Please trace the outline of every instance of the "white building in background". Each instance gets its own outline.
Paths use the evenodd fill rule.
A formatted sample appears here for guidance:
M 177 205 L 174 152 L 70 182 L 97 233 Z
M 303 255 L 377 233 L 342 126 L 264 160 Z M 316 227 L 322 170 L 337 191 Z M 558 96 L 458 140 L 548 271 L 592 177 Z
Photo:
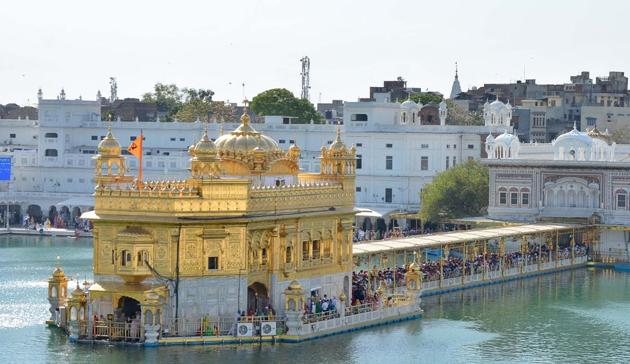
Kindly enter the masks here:
M 598 224 L 602 224 L 599 249 L 600 253 L 614 255 L 625 254 L 630 243 L 630 145 L 617 145 L 610 140 L 610 136 L 595 129 L 585 132 L 574 129 L 560 136 L 550 143 L 535 143 L 521 144 L 513 135 L 506 133 L 494 139 L 493 144 L 488 143 L 488 159 L 483 161 L 490 169 L 488 216 L 492 219 L 529 222 L 542 221 L 555 221 Z
M 188 176 L 188 146 L 200 138 L 205 123 L 121 121 L 101 122 L 99 101 L 69 100 L 63 94 L 56 99 L 39 99 L 39 120 L 0 120 L 0 154 L 12 157 L 13 181 L 0 186 L 0 202 L 12 204 L 11 212 L 47 217 L 52 207 L 63 212 L 65 219 L 70 220 L 92 206 L 94 156 L 98 143 L 105 137 L 109 124 L 124 148 L 142 131 L 144 135 L 143 173 L 146 178 L 156 179 Z M 503 132 L 510 125 L 482 126 L 446 125 L 446 103 L 441 104 L 439 110 L 440 125 L 422 125 L 420 118 L 421 106 L 410 100 L 401 104 L 384 99 L 371 102 L 345 102 L 342 131 L 346 141 L 356 146 L 358 155 L 356 189 L 356 206 L 374 210 L 373 216 L 381 215 L 387 219 L 393 214 L 418 212 L 420 202 L 420 190 L 438 173 L 469 159 L 478 159 L 485 155 L 484 139 L 487 134 Z M 307 172 L 318 172 L 320 147 L 332 143 L 335 138 L 337 125 L 292 124 L 292 118 L 277 116 L 265 117 L 264 123 L 252 124 L 255 128 L 278 141 L 280 148 L 287 149 L 294 143 L 302 149 L 300 166 Z M 237 123 L 208 123 L 210 137 L 216 139 L 226 130 L 234 130 Z M 126 162 L 132 173 L 138 171 L 138 160 L 130 155 Z

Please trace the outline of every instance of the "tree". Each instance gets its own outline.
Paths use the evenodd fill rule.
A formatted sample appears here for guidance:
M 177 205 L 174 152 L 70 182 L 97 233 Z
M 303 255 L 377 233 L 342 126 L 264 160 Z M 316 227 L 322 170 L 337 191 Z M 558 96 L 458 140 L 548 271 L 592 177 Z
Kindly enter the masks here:
M 472 160 L 451 168 L 437 175 L 432 182 L 421 191 L 421 204 L 420 218 L 426 222 L 438 222 L 442 219 L 457 218 L 468 216 L 476 216 L 485 213 L 488 205 L 488 182 L 489 178 L 488 169 L 478 161 Z
M 212 120 L 220 122 L 229 122 L 234 120 L 234 109 L 232 105 L 219 101 L 210 101 L 199 99 L 195 99 L 188 102 L 184 103 L 182 108 L 175 114 L 175 118 L 179 121 L 188 122 L 193 122 L 197 120 L 206 121 Z
M 312 119 L 315 124 L 323 122 L 322 116 L 317 112 L 312 104 L 308 100 L 296 98 L 290 91 L 282 88 L 277 88 L 264 91 L 254 97 L 251 103 L 252 110 L 258 115 L 279 115 L 284 116 L 297 117 L 299 123 L 309 123 Z
M 611 133 L 611 140 L 619 144 L 626 144 L 630 143 L 630 127 L 625 126 L 619 128 L 615 130 Z
M 483 125 L 484 123 L 483 117 L 481 114 L 463 109 L 452 100 L 446 100 L 446 106 L 448 109 L 448 116 L 447 118 L 448 124 L 455 125 Z
M 182 94 L 177 86 L 174 84 L 165 85 L 167 84 L 157 83 L 154 87 L 154 92 L 144 93 L 142 100 L 144 102 L 155 103 L 157 107 L 157 112 L 166 113 L 166 121 L 171 121 L 174 116 L 183 106 L 182 99 Z
M 440 95 L 435 93 L 430 92 L 427 92 L 423 93 L 414 93 L 410 94 L 410 98 L 415 102 L 424 105 L 429 104 L 427 103 L 433 102 L 439 104 L 443 99 L 444 98 Z

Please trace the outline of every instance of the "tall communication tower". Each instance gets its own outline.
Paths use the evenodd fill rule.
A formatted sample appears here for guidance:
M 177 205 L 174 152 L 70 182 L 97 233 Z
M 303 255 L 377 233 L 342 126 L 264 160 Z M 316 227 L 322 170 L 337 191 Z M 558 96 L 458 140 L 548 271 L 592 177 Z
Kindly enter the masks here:
M 113 102 L 118 99 L 117 96 L 117 82 L 115 78 L 116 77 L 110 77 L 110 102 L 114 103 Z
M 310 60 L 307 55 L 300 60 L 302 64 L 302 70 L 301 75 L 302 81 L 301 98 L 304 99 L 309 100 L 310 80 Z

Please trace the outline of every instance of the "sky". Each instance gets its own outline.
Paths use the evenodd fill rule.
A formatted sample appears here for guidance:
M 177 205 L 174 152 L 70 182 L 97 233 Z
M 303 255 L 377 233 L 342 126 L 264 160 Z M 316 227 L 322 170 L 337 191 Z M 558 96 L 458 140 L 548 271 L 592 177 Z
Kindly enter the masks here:
M 369 87 L 402 76 L 410 86 L 449 94 L 454 74 L 454 63 L 458 62 L 462 88 L 534 77 L 538 83 L 562 83 L 581 71 L 589 70 L 592 77 L 608 75 L 608 71 L 629 71 L 630 52 L 627 22 L 630 2 L 601 0 L 440 1 L 345 1 L 341 0 L 161 1 L 55 1 L 3 0 L 0 21 L 0 105 L 12 102 L 23 105 L 35 103 L 37 89 L 42 88 L 45 98 L 55 98 L 64 87 L 68 98 L 94 99 L 98 90 L 109 97 L 109 77 L 117 77 L 119 97 L 140 97 L 158 82 L 176 84 L 181 87 L 213 89 L 216 100 L 241 101 L 269 88 L 284 87 L 300 95 L 300 59 L 307 55 L 311 61 L 311 101 L 315 103 L 335 99 L 352 100 L 369 96 Z

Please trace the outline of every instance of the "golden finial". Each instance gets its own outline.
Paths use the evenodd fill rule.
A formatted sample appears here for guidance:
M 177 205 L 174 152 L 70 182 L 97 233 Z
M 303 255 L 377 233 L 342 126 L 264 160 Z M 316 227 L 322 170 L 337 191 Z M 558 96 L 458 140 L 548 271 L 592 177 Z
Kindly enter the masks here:
M 60 256 L 57 256 L 56 259 L 56 265 L 55 263 L 56 268 L 60 268 L 61 267 L 60 258 L 61 260 Z
M 244 106 L 243 111 L 243 113 L 240 119 L 242 124 L 244 125 L 248 125 L 250 121 L 250 118 L 248 112 L 248 103 L 249 103 L 247 99 L 244 99 L 243 102 Z
M 336 131 L 336 139 L 337 141 L 341 141 L 341 129 L 339 125 L 338 124 Z

